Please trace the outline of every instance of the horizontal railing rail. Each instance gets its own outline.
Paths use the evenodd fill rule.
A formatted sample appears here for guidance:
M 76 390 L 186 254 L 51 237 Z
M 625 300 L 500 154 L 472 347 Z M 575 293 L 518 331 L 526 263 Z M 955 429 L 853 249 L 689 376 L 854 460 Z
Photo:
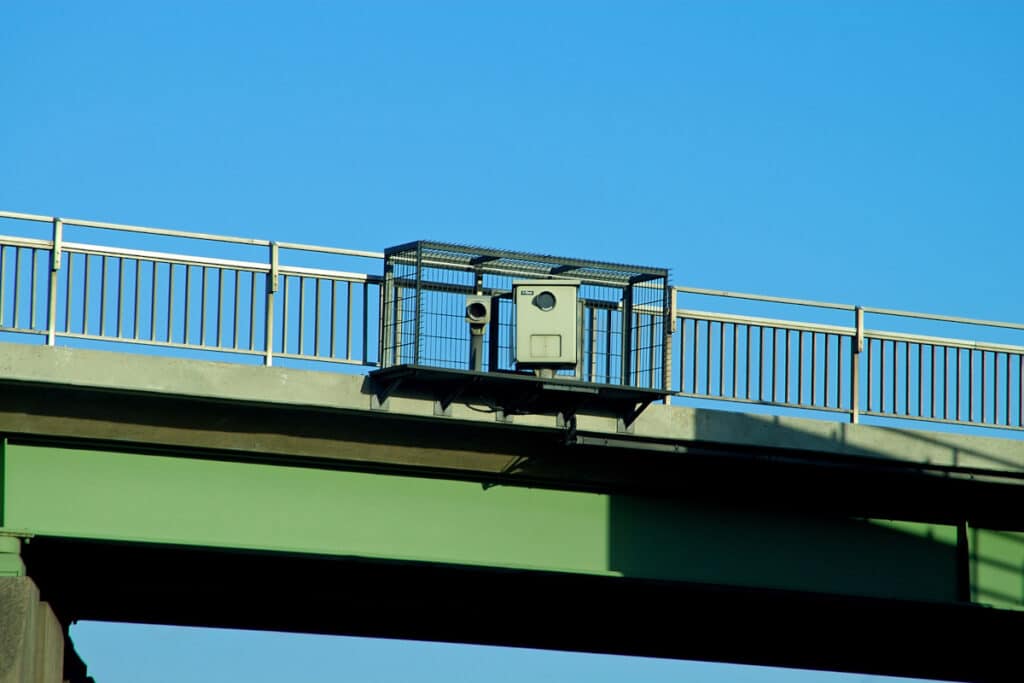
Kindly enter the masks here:
M 1024 331 L 1023 324 L 692 287 L 674 287 L 668 316 L 654 307 L 633 306 L 633 338 L 620 339 L 623 302 L 584 301 L 580 345 L 585 362 L 576 371 L 581 380 L 667 386 L 676 397 L 817 411 L 857 422 L 863 417 L 908 419 L 975 427 L 1024 430 L 1024 345 L 1005 338 Z M 383 253 L 377 252 L 0 211 L 0 225 L 45 225 L 49 234 L 0 234 L 0 332 L 39 335 L 51 346 L 60 338 L 215 352 L 255 358 L 270 366 L 278 358 L 372 367 L 379 365 L 381 298 Z M 184 240 L 188 244 L 218 243 L 233 248 L 263 250 L 264 258 L 210 256 L 210 248 L 170 250 L 139 248 L 138 243 L 153 238 Z M 135 234 L 128 246 L 103 243 L 105 239 L 65 241 L 65 227 Z M 661 334 L 670 350 L 665 367 L 649 356 Z M 620 378 L 613 366 L 628 349 L 630 376 Z M 756 305 L 772 311 L 766 316 L 732 309 Z M 799 315 L 777 315 L 780 307 L 799 310 Z M 964 338 L 964 325 L 978 332 L 977 338 Z M 926 335 L 911 326 L 929 326 Z

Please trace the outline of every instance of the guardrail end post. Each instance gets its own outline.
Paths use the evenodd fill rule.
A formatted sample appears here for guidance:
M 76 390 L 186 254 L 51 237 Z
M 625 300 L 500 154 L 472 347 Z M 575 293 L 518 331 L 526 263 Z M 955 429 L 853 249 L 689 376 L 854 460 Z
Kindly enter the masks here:
M 850 396 L 850 422 L 856 425 L 859 421 L 859 361 L 860 355 L 863 351 L 864 342 L 863 307 L 855 306 L 855 334 L 853 340 L 851 359 Z
M 47 346 L 54 346 L 56 333 L 56 314 L 57 294 L 58 272 L 61 267 L 62 237 L 63 220 L 55 216 L 52 220 L 53 228 L 51 250 L 51 264 L 49 281 L 47 329 Z
M 269 270 L 267 276 L 265 314 L 265 366 L 269 367 L 273 366 L 273 349 L 274 305 L 274 296 L 278 289 L 279 283 L 279 246 L 277 242 L 270 242 Z

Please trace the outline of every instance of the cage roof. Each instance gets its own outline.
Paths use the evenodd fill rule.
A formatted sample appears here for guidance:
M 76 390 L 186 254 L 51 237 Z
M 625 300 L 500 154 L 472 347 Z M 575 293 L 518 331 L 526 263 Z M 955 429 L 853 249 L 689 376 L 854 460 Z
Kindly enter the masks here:
M 623 287 L 633 284 L 661 279 L 667 283 L 669 273 L 668 269 L 562 257 L 429 241 L 416 241 L 385 249 L 385 260 L 393 262 L 414 263 L 419 253 L 423 266 L 462 270 L 506 276 L 553 277 L 563 277 L 578 280 L 582 282 Z

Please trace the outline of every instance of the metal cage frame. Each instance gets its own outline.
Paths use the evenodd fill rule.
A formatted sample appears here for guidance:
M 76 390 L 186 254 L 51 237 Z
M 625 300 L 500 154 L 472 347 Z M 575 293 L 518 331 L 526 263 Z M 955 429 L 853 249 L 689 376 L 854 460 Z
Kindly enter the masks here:
M 663 390 L 667 388 L 665 373 L 670 366 L 672 295 L 668 269 L 639 266 L 429 241 L 415 241 L 385 249 L 380 322 L 380 359 L 382 368 L 404 365 L 469 370 L 469 329 L 463 319 L 464 296 L 490 296 L 493 307 L 486 332 L 486 372 L 518 372 L 512 359 L 515 334 L 511 294 L 515 279 L 548 279 L 580 282 L 578 362 L 574 369 L 560 371 L 559 376 L 584 382 Z

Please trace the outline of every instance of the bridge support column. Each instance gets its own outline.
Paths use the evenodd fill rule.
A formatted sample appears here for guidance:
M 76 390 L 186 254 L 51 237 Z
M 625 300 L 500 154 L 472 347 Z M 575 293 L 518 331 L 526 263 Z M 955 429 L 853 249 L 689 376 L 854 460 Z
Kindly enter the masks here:
M 61 683 L 64 679 L 64 630 L 49 604 L 40 600 L 39 591 L 32 579 L 24 575 L 24 565 L 20 559 L 20 539 L 0 536 L 0 683 Z

